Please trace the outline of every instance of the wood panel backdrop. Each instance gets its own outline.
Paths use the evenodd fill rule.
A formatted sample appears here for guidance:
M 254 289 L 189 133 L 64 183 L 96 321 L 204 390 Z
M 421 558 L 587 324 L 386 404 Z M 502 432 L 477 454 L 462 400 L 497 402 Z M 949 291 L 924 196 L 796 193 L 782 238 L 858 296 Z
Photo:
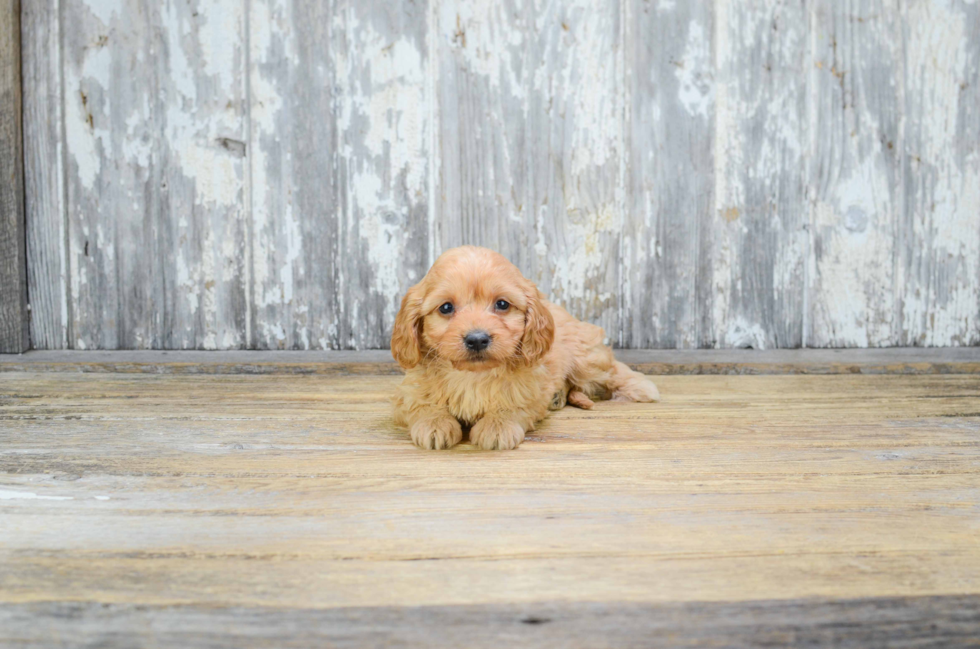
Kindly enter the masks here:
M 442 250 L 465 242 L 501 250 L 571 312 L 605 327 L 612 342 L 625 348 L 980 345 L 980 3 L 972 0 L 33 0 L 22 4 L 24 138 L 31 337 L 36 348 L 386 348 L 399 298 Z

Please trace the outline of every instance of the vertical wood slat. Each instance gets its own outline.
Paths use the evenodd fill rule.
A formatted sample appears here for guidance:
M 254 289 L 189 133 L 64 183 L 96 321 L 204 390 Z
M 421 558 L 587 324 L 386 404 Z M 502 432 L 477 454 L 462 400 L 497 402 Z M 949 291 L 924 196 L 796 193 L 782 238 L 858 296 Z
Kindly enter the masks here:
M 436 179 L 434 219 L 439 244 L 435 252 L 465 244 L 486 246 L 501 252 L 530 275 L 536 270 L 529 249 L 535 244 L 531 233 L 534 207 L 528 205 L 528 176 L 531 172 L 526 148 L 529 29 L 527 4 L 522 0 L 481 0 L 474 2 L 459 0 L 434 1 L 434 37 L 437 74 L 437 112 L 435 161 Z
M 808 67 L 807 17 L 804 0 L 770 0 L 750 3 L 715 2 L 716 91 L 714 164 L 715 208 L 700 227 L 706 253 L 701 264 L 703 286 L 698 295 L 705 323 L 699 337 L 700 346 L 766 349 L 776 347 L 798 347 L 802 344 L 804 273 L 807 250 L 805 187 L 806 132 L 806 71 Z
M 703 295 L 707 246 L 718 224 L 714 212 L 714 164 L 715 84 L 713 38 L 713 9 L 711 3 L 657 2 L 630 0 L 626 42 L 630 81 L 628 211 L 624 234 L 623 345 L 627 347 L 699 347 L 702 329 L 711 329 L 708 297 Z
M 386 346 L 402 293 L 424 274 L 428 259 L 428 149 L 427 16 L 425 4 L 336 0 L 332 3 L 251 0 L 250 25 L 253 160 L 254 344 L 260 348 L 374 348 Z
M 523 2 L 447 2 L 438 3 L 438 125 L 436 219 L 442 249 L 465 244 L 484 245 L 502 252 L 538 283 L 542 290 L 580 316 L 605 327 L 613 341 L 618 337 L 620 303 L 618 262 L 622 221 L 621 167 L 625 144 L 622 128 L 622 76 L 619 1 L 589 2 L 542 0 Z
M 337 18 L 343 26 L 342 38 L 337 39 L 332 58 L 340 94 L 337 109 L 339 138 L 336 164 L 339 171 L 342 213 L 339 221 L 338 294 L 342 298 L 337 348 L 385 348 L 389 343 L 393 324 L 403 293 L 426 273 L 429 256 L 429 144 L 431 85 L 427 77 L 429 66 L 427 3 L 380 0 L 340 0 Z
M 339 278 L 338 255 L 339 192 L 336 165 L 338 138 L 335 121 L 336 73 L 331 58 L 337 31 L 333 2 L 312 3 L 301 0 L 248 0 L 250 123 L 251 127 L 249 161 L 251 180 L 251 298 L 250 346 L 261 349 L 294 348 L 336 348 L 341 304 L 335 289 Z
M 0 5 L 0 353 L 18 353 L 26 350 L 29 344 L 24 206 L 23 147 L 21 107 L 20 0 L 1 0 Z
M 620 0 L 535 0 L 530 3 L 527 30 L 526 137 L 528 197 L 528 214 L 534 226 L 535 277 L 543 291 L 581 318 L 604 327 L 608 339 L 613 343 L 620 337 L 621 275 L 620 248 L 624 217 L 623 172 L 626 143 L 624 135 L 624 80 L 621 5 Z
M 244 346 L 245 139 L 244 11 L 234 3 L 198 1 L 161 3 L 137 0 L 116 4 L 81 0 L 64 3 L 62 21 L 73 27 L 63 32 L 68 231 L 73 348 L 235 348 Z
M 808 344 L 815 347 L 859 346 L 887 346 L 897 344 L 900 326 L 895 317 L 897 286 L 895 268 L 897 227 L 902 210 L 901 126 L 902 40 L 896 0 L 819 0 L 813 3 L 811 35 L 814 65 L 810 72 L 811 136 L 810 192 L 812 241 Z
M 67 217 L 65 199 L 63 155 L 65 148 L 62 114 L 62 54 L 60 15 L 61 0 L 36 0 L 21 4 L 24 136 L 25 210 L 28 263 L 28 294 L 31 306 L 31 339 L 33 347 L 41 349 L 63 349 L 69 347 L 71 315 L 67 283 L 70 276 L 67 253 Z
M 980 345 L 980 4 L 954 0 L 944 2 L 914 2 L 902 4 L 901 23 L 904 46 L 904 101 L 900 108 L 904 114 L 903 163 L 904 182 L 903 217 L 898 223 L 897 250 L 898 314 L 902 326 L 895 342 L 901 345 Z

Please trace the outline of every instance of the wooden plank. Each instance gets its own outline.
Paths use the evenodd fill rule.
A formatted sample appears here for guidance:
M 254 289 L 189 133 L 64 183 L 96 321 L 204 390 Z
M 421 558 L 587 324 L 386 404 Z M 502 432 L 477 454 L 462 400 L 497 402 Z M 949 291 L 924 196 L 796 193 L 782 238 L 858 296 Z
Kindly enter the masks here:
M 333 55 L 341 94 L 337 115 L 342 138 L 337 163 L 342 181 L 340 232 L 342 263 L 335 291 L 341 295 L 342 312 L 335 346 L 347 349 L 375 349 L 388 347 L 394 320 L 405 292 L 427 272 L 433 243 L 429 241 L 430 162 L 429 158 L 433 80 L 429 78 L 428 4 L 424 2 L 391 2 L 387 0 L 343 0 L 339 5 L 344 28 Z
M 713 51 L 714 13 L 710 3 L 660 2 L 627 1 L 626 40 L 629 87 L 629 129 L 628 212 L 623 241 L 623 335 L 620 342 L 623 347 L 697 347 L 703 345 L 700 330 L 713 331 L 711 315 L 702 308 L 711 296 L 701 285 L 712 260 L 707 256 L 710 233 L 701 233 L 703 226 L 716 227 L 714 212 L 714 164 L 715 92 Z
M 428 144 L 427 17 L 425 5 L 381 2 L 311 3 L 255 0 L 250 9 L 252 136 L 257 148 L 253 163 L 254 345 L 261 349 L 386 348 L 401 295 L 428 270 Z
M 530 250 L 535 242 L 531 235 L 534 220 L 527 202 L 529 166 L 527 146 L 527 99 L 529 75 L 525 60 L 531 39 L 528 6 L 518 0 L 468 2 L 460 0 L 446 0 L 433 4 L 433 32 L 437 93 L 434 162 L 436 172 L 433 211 L 434 254 L 462 244 L 483 245 L 502 253 L 531 276 L 535 276 Z
M 364 647 L 500 647 L 500 637 L 506 635 L 509 647 L 646 647 L 655 637 L 657 647 L 788 646 L 855 648 L 886 646 L 900 649 L 928 647 L 976 647 L 980 600 L 977 596 L 887 598 L 666 604 L 535 602 L 531 604 L 330 609 L 234 608 L 164 607 L 63 602 L 0 606 L 0 626 L 7 641 L 22 647 L 47 647 L 60 638 L 71 637 L 75 643 L 111 648 L 144 645 L 195 647 L 280 647 L 287 643 L 297 646 Z
M 808 250 L 805 162 L 807 155 L 807 99 L 805 78 L 810 66 L 806 4 L 797 0 L 769 0 L 746 7 L 739 3 L 720 2 L 715 5 L 717 61 L 715 122 L 714 213 L 702 213 L 701 231 L 708 257 L 703 264 L 707 271 L 699 298 L 706 300 L 700 305 L 704 314 L 710 313 L 710 329 L 701 331 L 700 344 L 710 346 L 765 349 L 799 347 L 803 341 L 805 266 Z
M 68 283 L 70 275 L 67 247 L 67 215 L 65 197 L 62 66 L 62 45 L 59 16 L 61 0 L 36 0 L 22 5 L 22 44 L 25 200 L 28 270 L 28 291 L 31 308 L 30 335 L 35 349 L 66 349 L 72 339 Z
M 81 374 L 0 373 L 0 523 L 5 533 L 0 555 L 0 629 L 25 643 L 51 641 L 46 632 L 61 631 L 110 643 L 134 633 L 189 632 L 187 642 L 258 639 L 340 634 L 356 645 L 373 621 L 376 635 L 359 644 L 381 644 L 386 632 L 444 622 L 448 640 L 465 631 L 476 645 L 486 634 L 525 636 L 525 625 L 586 640 L 605 629 L 616 647 L 649 641 L 678 627 L 691 642 L 726 645 L 741 636 L 785 644 L 794 639 L 845 646 L 894 632 L 901 642 L 976 638 L 980 571 L 975 519 L 980 461 L 980 376 L 661 377 L 662 404 L 601 403 L 590 413 L 567 407 L 546 420 L 515 453 L 485 453 L 466 443 L 446 453 L 420 451 L 390 421 L 389 398 L 399 377 L 85 375 Z
M 24 209 L 23 142 L 21 109 L 20 0 L 3 0 L 0 4 L 0 353 L 19 353 L 29 348 L 29 317 L 27 303 L 27 275 Z
M 808 191 L 811 198 L 812 253 L 810 265 L 807 345 L 818 347 L 873 347 L 899 344 L 901 325 L 895 318 L 898 301 L 896 239 L 903 198 L 901 81 L 903 73 L 902 28 L 897 3 L 892 0 L 817 1 L 811 9 L 810 39 L 815 61 L 809 75 L 810 137 L 811 154 Z
M 337 99 L 335 66 L 331 64 L 335 37 L 335 3 L 285 0 L 252 0 L 248 1 L 250 64 L 249 72 L 250 112 L 251 235 L 249 268 L 251 273 L 251 311 L 248 346 L 260 349 L 301 348 L 327 349 L 338 346 L 342 304 L 336 290 L 342 263 L 338 235 L 340 213 L 337 166 L 338 137 L 335 116 Z
M 618 350 L 617 358 L 636 370 L 649 374 L 726 374 L 980 374 L 980 348 L 890 348 L 862 350 L 773 350 L 761 351 L 739 350 Z M 402 374 L 387 350 L 363 351 L 239 351 L 217 352 L 179 351 L 35 351 L 20 356 L 0 358 L 0 371 L 184 374 Z
M 605 327 L 610 338 L 617 339 L 619 313 L 618 264 L 622 212 L 621 173 L 623 157 L 621 27 L 618 2 L 443 2 L 438 7 L 438 137 L 434 227 L 441 249 L 466 244 L 485 245 L 504 254 L 556 301 L 578 316 Z
M 940 3 L 911 3 L 902 7 L 904 70 L 904 128 L 902 158 L 905 185 L 903 219 L 899 226 L 897 246 L 901 317 L 900 345 L 980 345 L 980 156 L 980 7 L 976 3 L 957 1 Z
M 526 153 L 526 208 L 510 214 L 512 220 L 503 226 L 521 235 L 519 257 L 540 289 L 578 318 L 603 326 L 611 342 L 619 339 L 622 283 L 627 279 L 619 260 L 625 196 L 622 189 L 626 141 L 624 131 L 624 50 L 622 39 L 621 1 L 617 0 L 533 0 L 526 5 L 528 16 L 524 25 L 525 124 L 521 149 Z
M 73 339 L 68 342 L 75 348 L 237 348 L 245 345 L 245 158 L 246 154 L 244 12 L 238 2 L 161 4 L 134 0 L 109 5 L 85 0 L 70 0 L 62 6 L 62 21 L 73 28 L 64 32 L 65 141 L 69 230 L 70 289 Z

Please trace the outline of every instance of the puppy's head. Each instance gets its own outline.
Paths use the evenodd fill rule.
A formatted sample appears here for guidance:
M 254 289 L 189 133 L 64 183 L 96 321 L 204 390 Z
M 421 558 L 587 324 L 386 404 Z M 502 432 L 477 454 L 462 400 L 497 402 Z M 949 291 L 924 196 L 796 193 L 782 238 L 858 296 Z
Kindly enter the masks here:
M 535 285 L 523 277 L 519 270 L 502 256 L 488 249 L 466 246 L 450 250 L 441 255 L 420 283 L 411 288 L 405 296 L 395 322 L 391 342 L 392 355 L 406 370 L 435 359 L 446 359 L 458 370 L 480 371 L 504 365 L 534 365 L 550 348 L 554 334 L 554 321 Z

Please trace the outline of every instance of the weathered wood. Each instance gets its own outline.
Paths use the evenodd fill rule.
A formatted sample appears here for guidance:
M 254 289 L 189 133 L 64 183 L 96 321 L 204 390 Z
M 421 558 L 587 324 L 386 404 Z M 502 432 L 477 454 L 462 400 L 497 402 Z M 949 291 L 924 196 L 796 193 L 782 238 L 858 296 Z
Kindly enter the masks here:
M 24 208 L 23 143 L 21 107 L 20 0 L 1 0 L 0 5 L 0 353 L 19 353 L 29 348 L 29 317 L 27 303 L 27 275 Z
M 980 374 L 980 348 L 890 348 L 886 349 L 806 350 L 618 350 L 617 358 L 636 370 L 649 374 L 711 375 L 800 374 Z M 0 357 L 0 371 L 180 374 L 312 374 L 335 375 L 364 374 L 402 374 L 387 350 L 361 351 L 240 351 L 218 352 L 184 351 L 36 351 L 13 357 Z
M 619 340 L 623 269 L 620 252 L 625 196 L 622 190 L 626 152 L 624 125 L 624 59 L 620 0 L 531 0 L 526 6 L 526 48 L 524 53 L 526 129 L 525 134 L 527 200 L 523 254 L 534 254 L 532 277 L 543 291 L 581 318 L 604 327 L 611 343 Z
M 904 122 L 901 153 L 904 177 L 903 216 L 896 229 L 898 305 L 901 328 L 897 338 L 902 345 L 980 345 L 980 234 L 980 4 L 960 1 L 933 3 L 914 2 L 902 5 L 903 65 L 903 102 L 900 106 Z
M 809 76 L 810 146 L 809 194 L 812 202 L 811 213 L 812 245 L 807 344 L 818 347 L 873 347 L 899 344 L 900 323 L 896 321 L 898 226 L 902 209 L 902 121 L 901 96 L 903 27 L 895 0 L 819 0 L 812 5 L 810 35 L 813 61 Z
M 667 604 L 542 602 L 491 605 L 314 609 L 306 608 L 107 605 L 71 602 L 0 605 L 0 636 L 17 647 L 50 647 L 67 637 L 75 644 L 111 648 L 138 645 L 193 647 L 388 647 L 499 647 L 504 636 L 509 647 L 746 647 L 786 646 L 842 649 L 880 647 L 904 649 L 976 647 L 980 633 L 980 596 L 872 598 L 855 600 L 793 600 Z
M 143 0 L 39 0 L 23 6 L 28 266 L 34 342 L 41 348 L 384 348 L 401 295 L 441 250 L 465 242 L 496 247 L 573 314 L 604 326 L 611 341 L 623 347 L 741 347 L 963 345 L 980 343 L 980 118 L 980 10 L 968 0 L 903 3 L 892 0 L 765 0 L 760 2 L 639 0 L 371 1 L 225 0 L 157 5 Z
M 81 0 L 65 0 L 61 7 L 63 24 L 73 27 L 63 32 L 66 169 L 72 327 L 72 348 L 236 348 L 245 346 L 245 172 L 246 140 L 244 7 L 238 3 L 177 2 L 169 4 L 132 0 L 111 4 Z
M 248 270 L 251 279 L 248 346 L 261 349 L 310 348 L 328 349 L 338 346 L 342 308 L 338 288 L 343 253 L 338 240 L 339 197 L 337 165 L 339 144 L 335 114 L 337 102 L 336 71 L 332 56 L 336 29 L 333 2 L 305 2 L 301 0 L 248 0 L 249 34 L 250 151 L 249 157 L 251 204 Z
M 436 17 L 438 28 L 438 147 L 435 225 L 441 249 L 463 244 L 485 245 L 504 253 L 548 294 L 580 316 L 605 327 L 612 341 L 618 338 L 620 301 L 619 250 L 623 217 L 622 160 L 624 155 L 621 26 L 619 2 L 573 2 L 539 0 L 528 2 L 439 2 Z
M 700 305 L 711 326 L 699 333 L 702 347 L 798 348 L 803 342 L 804 292 L 808 237 L 806 230 L 805 170 L 808 139 L 806 77 L 810 64 L 806 3 L 799 0 L 768 0 L 749 4 L 733 2 L 715 3 L 716 75 L 714 194 L 715 210 L 701 214 L 702 255 Z
M 323 609 L 321 622 L 361 639 L 372 610 L 383 634 L 393 624 L 422 629 L 440 619 L 452 634 L 478 626 L 503 635 L 507 623 L 526 633 L 520 619 L 553 620 L 551 634 L 574 622 L 628 642 L 650 642 L 643 630 L 685 628 L 693 640 L 724 645 L 740 633 L 769 633 L 768 642 L 787 644 L 791 638 L 859 643 L 894 631 L 897 643 L 945 637 L 958 642 L 977 634 L 976 598 L 980 593 L 980 557 L 976 543 L 977 481 L 980 475 L 980 376 L 659 377 L 663 404 L 600 403 L 590 412 L 567 408 L 550 417 L 513 453 L 485 453 L 466 443 L 448 452 L 421 452 L 390 421 L 389 398 L 399 377 L 77 375 L 3 372 L 0 376 L 0 529 L 4 530 L 0 559 L 0 631 L 39 643 L 48 629 L 80 633 L 203 631 L 188 643 L 222 634 L 300 633 L 332 630 L 301 620 Z
M 65 349 L 73 338 L 71 328 L 73 302 L 69 299 L 68 282 L 71 276 L 67 248 L 67 211 L 65 202 L 64 135 L 62 113 L 62 43 L 59 16 L 60 0 L 34 0 L 22 4 L 22 42 L 25 195 L 28 269 L 28 294 L 31 307 L 30 333 L 33 347 L 39 349 Z
M 336 288 L 342 305 L 335 347 L 347 349 L 387 348 L 402 295 L 428 271 L 430 258 L 429 219 L 430 163 L 429 156 L 433 84 L 429 77 L 428 2 L 392 2 L 388 0 L 342 0 L 337 11 L 343 28 L 332 56 L 341 94 L 337 117 L 342 136 L 336 163 L 340 173 L 342 212 L 338 215 L 341 262 Z
M 528 24 L 528 5 L 520 0 L 481 0 L 477 2 L 458 0 L 440 0 L 432 3 L 435 80 L 436 87 L 434 168 L 436 172 L 433 209 L 434 255 L 448 248 L 465 244 L 489 246 L 505 255 L 531 276 L 535 276 L 532 208 L 528 204 L 530 170 L 527 147 L 528 50 L 534 37 Z
M 629 81 L 629 165 L 627 185 L 628 215 L 624 230 L 622 265 L 623 333 L 620 343 L 626 347 L 671 347 L 686 348 L 702 346 L 701 329 L 712 330 L 711 315 L 702 308 L 708 301 L 705 271 L 710 268 L 706 244 L 713 234 L 701 228 L 720 227 L 714 216 L 714 170 L 713 155 L 715 74 L 712 46 L 714 29 L 712 4 L 704 2 L 651 2 L 644 0 L 628 0 L 626 21 L 627 77 Z

